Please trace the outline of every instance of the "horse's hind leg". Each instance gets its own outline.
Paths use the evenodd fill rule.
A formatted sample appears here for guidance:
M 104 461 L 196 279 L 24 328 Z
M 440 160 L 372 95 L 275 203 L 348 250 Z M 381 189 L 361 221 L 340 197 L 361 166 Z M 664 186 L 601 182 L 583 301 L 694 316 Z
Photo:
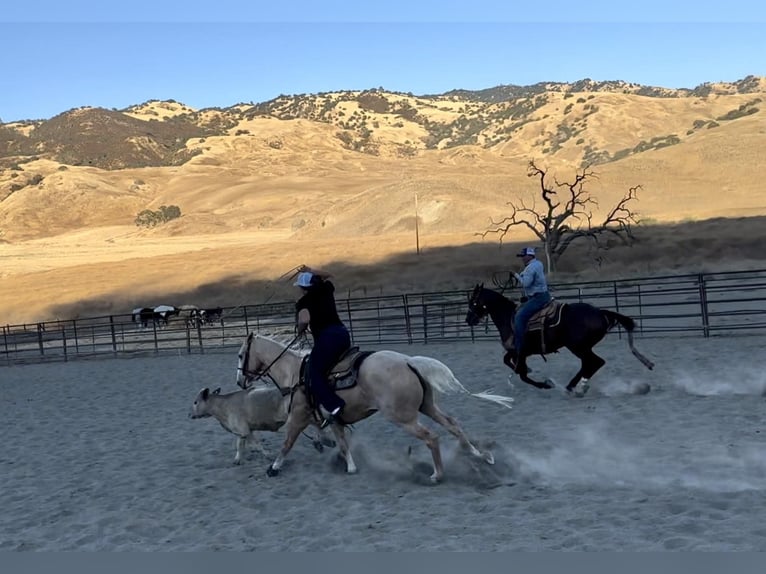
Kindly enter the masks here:
M 457 438 L 462 448 L 468 451 L 473 455 L 484 460 L 490 464 L 494 464 L 494 457 L 490 452 L 483 453 L 474 445 L 470 441 L 455 419 L 442 411 L 438 406 L 431 402 L 430 404 L 424 404 L 421 408 L 421 412 L 428 416 L 448 430 L 451 434 Z
M 337 441 L 341 455 L 345 458 L 347 473 L 349 474 L 353 474 L 357 472 L 357 468 L 350 452 L 349 445 L 345 433 L 344 427 L 340 425 L 332 425 L 332 429 Z
M 591 348 L 586 350 L 580 350 L 572 351 L 577 357 L 581 359 L 581 368 L 572 379 L 569 383 L 566 388 L 568 392 L 573 392 L 580 397 L 584 396 L 587 392 L 590 386 L 589 381 L 595 374 L 605 363 L 604 359 L 595 354 Z
M 443 477 L 443 466 L 439 444 L 438 436 L 427 428 L 415 420 L 407 423 L 396 420 L 395 422 L 415 437 L 425 442 L 432 454 L 434 471 L 430 478 L 433 483 L 437 483 L 441 481 Z

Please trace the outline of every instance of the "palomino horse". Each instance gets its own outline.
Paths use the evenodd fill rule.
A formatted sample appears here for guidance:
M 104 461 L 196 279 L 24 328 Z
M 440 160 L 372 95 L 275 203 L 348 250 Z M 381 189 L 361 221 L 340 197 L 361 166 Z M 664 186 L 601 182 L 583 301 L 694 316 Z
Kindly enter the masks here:
M 370 416 L 379 411 L 392 422 L 426 443 L 431 452 L 433 460 L 433 473 L 430 478 L 435 483 L 441 480 L 444 472 L 437 435 L 418 422 L 418 412 L 423 413 L 447 429 L 472 456 L 494 465 L 494 458 L 491 452 L 482 452 L 469 440 L 455 419 L 443 412 L 435 403 L 435 391 L 465 393 L 511 408 L 512 398 L 486 393 L 471 393 L 456 379 L 451 370 L 438 360 L 428 357 L 414 357 L 390 350 L 381 350 L 369 354 L 359 366 L 355 385 L 335 392 L 346 401 L 341 416 L 344 423 L 353 424 Z M 276 475 L 300 433 L 310 424 L 317 424 L 304 387 L 300 380 L 301 368 L 305 355 L 276 340 L 250 332 L 238 352 L 237 384 L 244 389 L 248 388 L 254 379 L 267 375 L 286 393 L 292 393 L 292 403 L 286 424 L 286 436 L 280 453 L 266 471 L 269 476 Z M 342 425 L 333 424 L 332 428 L 348 473 L 355 473 L 357 468 L 352 458 Z
M 532 329 L 533 315 L 524 342 L 525 356 L 515 358 L 519 363 L 518 373 L 523 381 L 538 388 L 549 389 L 555 387 L 551 381 L 539 382 L 529 377 L 525 357 L 534 354 L 544 355 L 564 347 L 581 360 L 581 368 L 567 385 L 566 390 L 578 397 L 583 397 L 589 387 L 588 380 L 605 364 L 604 360 L 593 352 L 593 348 L 615 324 L 620 324 L 628 333 L 628 343 L 632 353 L 645 366 L 651 370 L 654 364 L 634 347 L 632 333 L 636 325 L 632 318 L 609 310 L 600 309 L 588 303 L 565 303 L 561 308 L 559 317 L 553 325 Z M 465 320 L 470 325 L 474 326 L 488 314 L 499 331 L 502 344 L 505 349 L 504 363 L 511 368 L 510 360 L 516 356 L 511 345 L 514 321 L 517 305 L 499 293 L 483 287 L 483 283 L 476 285 L 468 301 L 468 309 Z

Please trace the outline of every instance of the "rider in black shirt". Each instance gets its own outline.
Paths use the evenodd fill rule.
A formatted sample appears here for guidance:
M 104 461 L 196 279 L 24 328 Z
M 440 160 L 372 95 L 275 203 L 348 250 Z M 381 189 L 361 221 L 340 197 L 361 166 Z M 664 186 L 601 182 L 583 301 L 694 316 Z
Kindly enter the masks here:
M 330 274 L 303 266 L 294 285 L 301 288 L 303 294 L 296 304 L 298 332 L 302 333 L 310 327 L 314 343 L 310 356 L 308 377 L 310 389 L 321 406 L 329 413 L 322 427 L 338 419 L 345 402 L 333 392 L 327 381 L 327 374 L 340 357 L 351 345 L 350 336 L 348 331 L 338 315 L 334 297 L 335 285 L 329 280 Z

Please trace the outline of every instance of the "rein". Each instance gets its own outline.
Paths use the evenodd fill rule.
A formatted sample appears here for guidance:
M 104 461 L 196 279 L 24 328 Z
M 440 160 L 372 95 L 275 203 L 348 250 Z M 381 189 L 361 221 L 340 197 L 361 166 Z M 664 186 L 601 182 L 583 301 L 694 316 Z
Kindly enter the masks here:
M 246 362 L 244 368 L 238 368 L 244 375 L 256 380 L 266 377 L 269 379 L 280 392 L 282 396 L 286 396 L 292 393 L 292 389 L 281 387 L 269 372 L 270 368 L 281 358 L 300 337 L 300 334 L 295 336 L 291 341 L 266 368 L 259 372 L 247 369 L 252 341 L 252 337 L 249 339 L 246 354 Z

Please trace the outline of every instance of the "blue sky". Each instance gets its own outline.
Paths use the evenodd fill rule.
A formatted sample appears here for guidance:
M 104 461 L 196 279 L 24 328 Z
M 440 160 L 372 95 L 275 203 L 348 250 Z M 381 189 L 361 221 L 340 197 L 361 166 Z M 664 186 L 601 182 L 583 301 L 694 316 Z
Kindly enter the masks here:
M 621 80 L 656 86 L 690 88 L 707 81 L 735 81 L 750 74 L 766 76 L 766 9 L 757 1 L 697 2 L 689 9 L 686 2 L 647 0 L 629 4 L 621 1 L 553 0 L 520 3 L 509 0 L 440 0 L 371 2 L 330 0 L 279 2 L 220 0 L 215 2 L 85 1 L 60 2 L 4 0 L 0 12 L 0 120 L 43 119 L 82 105 L 121 108 L 153 99 L 174 99 L 196 108 L 265 101 L 280 95 L 382 87 L 389 90 L 420 94 L 439 93 L 457 88 L 481 89 L 503 84 L 531 84 L 542 81 Z

